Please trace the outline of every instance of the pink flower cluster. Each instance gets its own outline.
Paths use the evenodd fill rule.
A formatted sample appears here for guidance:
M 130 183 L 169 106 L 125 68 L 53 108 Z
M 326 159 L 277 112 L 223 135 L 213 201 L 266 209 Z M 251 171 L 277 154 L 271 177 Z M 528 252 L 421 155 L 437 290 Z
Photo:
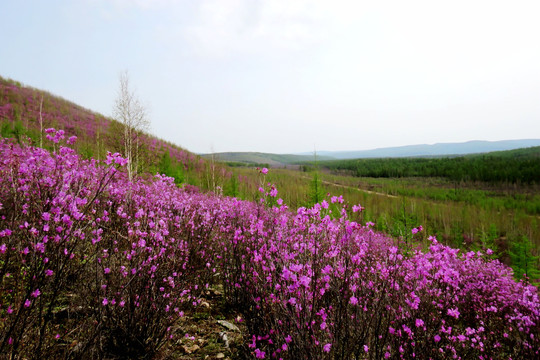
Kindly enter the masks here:
M 413 235 L 418 233 L 422 231 L 423 229 L 423 228 L 421 225 L 415 228 L 411 229 L 411 232 Z
M 57 143 L 62 140 L 64 139 L 64 130 L 56 130 L 53 128 L 47 128 L 46 130 L 45 128 L 46 138 L 56 144 Z
M 172 344 L 185 334 L 178 322 L 186 310 L 199 306 L 205 288 L 222 284 L 227 302 L 241 311 L 250 332 L 248 347 L 254 358 L 312 359 L 451 358 L 459 359 L 536 358 L 540 355 L 540 303 L 536 288 L 513 280 L 511 270 L 497 261 L 488 260 L 479 253 L 465 253 L 439 244 L 434 238 L 427 252 L 402 252 L 390 238 L 348 218 L 344 198 L 336 196 L 326 202 L 292 212 L 280 199 L 276 201 L 277 189 L 270 184 L 264 201 L 272 206 L 179 189 L 170 177 L 137 178 L 131 183 L 121 166 L 126 162 L 119 154 L 109 154 L 105 164 L 81 160 L 70 148 L 62 147 L 55 153 L 0 141 L 0 353 L 16 358 L 33 357 L 80 357 L 73 348 L 62 345 L 74 343 L 97 357 L 136 357 L 143 353 L 149 358 L 168 341 Z M 329 207 L 340 208 L 335 219 L 330 216 Z M 71 316 L 62 318 L 62 309 Z
M 107 152 L 106 161 L 105 159 L 105 164 L 109 165 L 113 164 L 117 164 L 121 166 L 126 166 L 129 160 L 128 158 L 123 158 L 120 153 L 116 152 L 116 153 Z

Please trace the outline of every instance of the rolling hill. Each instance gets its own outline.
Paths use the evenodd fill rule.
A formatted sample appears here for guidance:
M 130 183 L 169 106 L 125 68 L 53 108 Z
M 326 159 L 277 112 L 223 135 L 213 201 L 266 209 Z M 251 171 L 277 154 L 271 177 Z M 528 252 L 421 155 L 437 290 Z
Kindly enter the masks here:
M 478 154 L 512 150 L 540 146 L 540 139 L 523 139 L 521 140 L 486 141 L 471 141 L 459 143 L 441 143 L 430 145 L 413 145 L 397 147 L 379 148 L 370 150 L 348 151 L 325 151 L 317 152 L 317 161 L 340 160 L 370 158 L 397 158 L 420 157 L 453 157 L 474 154 Z M 232 166 L 254 166 L 265 165 L 273 167 L 289 167 L 303 163 L 314 161 L 314 154 L 309 152 L 294 154 L 282 154 L 251 152 L 220 152 L 222 153 L 204 154 L 200 155 L 204 158 L 226 163 Z
M 209 159 L 214 159 L 215 161 L 224 162 L 232 166 L 260 166 L 285 167 L 302 162 L 313 161 L 314 159 L 314 155 L 282 154 L 264 153 L 256 152 L 223 152 L 219 153 L 207 154 L 200 155 L 204 158 Z M 327 156 L 321 156 L 317 155 L 317 160 L 333 160 L 334 158 Z
M 540 139 L 523 139 L 519 140 L 483 141 L 478 140 L 458 143 L 438 143 L 430 145 L 426 144 L 372 149 L 373 150 L 347 151 L 321 151 L 319 154 L 323 156 L 329 156 L 338 159 L 371 158 L 406 157 L 432 157 L 461 155 L 499 151 L 510 150 L 529 147 L 540 146 Z

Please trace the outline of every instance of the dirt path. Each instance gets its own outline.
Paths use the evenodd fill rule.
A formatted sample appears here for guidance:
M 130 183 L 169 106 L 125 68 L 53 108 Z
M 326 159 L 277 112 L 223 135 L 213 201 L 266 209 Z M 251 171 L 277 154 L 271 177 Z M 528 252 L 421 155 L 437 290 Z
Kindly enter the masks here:
M 370 194 L 382 196 L 390 198 L 398 198 L 398 196 L 388 194 L 359 188 L 360 187 L 356 187 L 330 182 L 325 180 L 321 180 L 321 184 L 329 185 L 342 188 L 355 190 L 363 192 Z M 302 178 L 310 180 L 310 178 L 306 176 L 302 176 Z
M 350 186 L 344 185 L 323 180 L 320 181 L 324 184 L 344 188 L 351 189 L 371 194 L 376 195 L 383 196 L 391 198 L 398 198 L 397 196 L 378 192 L 373 191 Z

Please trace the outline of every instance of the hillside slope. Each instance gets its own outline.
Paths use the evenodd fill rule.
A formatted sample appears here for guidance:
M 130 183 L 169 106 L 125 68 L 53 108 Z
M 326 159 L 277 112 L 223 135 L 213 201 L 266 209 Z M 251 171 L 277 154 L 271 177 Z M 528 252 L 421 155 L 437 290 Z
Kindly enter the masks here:
M 2 137 L 14 137 L 18 142 L 30 140 L 35 146 L 45 145 L 42 140 L 44 129 L 50 128 L 63 129 L 68 137 L 73 135 L 77 136 L 78 140 L 75 145 L 76 151 L 86 158 L 94 157 L 99 160 L 104 158 L 107 152 L 123 152 L 122 143 L 123 125 L 112 119 L 82 107 L 45 91 L 26 86 L 16 81 L 0 77 L 0 130 Z M 209 183 L 206 179 L 206 172 L 209 165 L 201 157 L 173 144 L 146 133 L 140 134 L 142 141 L 142 170 L 151 173 L 159 172 L 178 178 L 178 182 L 184 182 L 201 187 L 208 187 Z M 228 172 L 221 166 L 220 171 L 227 177 Z

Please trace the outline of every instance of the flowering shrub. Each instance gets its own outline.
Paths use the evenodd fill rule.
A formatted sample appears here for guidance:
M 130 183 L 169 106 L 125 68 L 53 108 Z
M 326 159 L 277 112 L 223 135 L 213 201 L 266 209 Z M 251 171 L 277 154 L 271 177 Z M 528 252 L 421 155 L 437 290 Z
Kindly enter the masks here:
M 0 220 L 0 353 L 24 356 L 55 357 L 62 351 L 66 357 L 96 357 L 100 354 L 150 354 L 157 351 L 164 341 L 172 336 L 166 329 L 182 314 L 182 309 L 196 302 L 197 289 L 202 289 L 202 281 L 209 277 L 199 275 L 200 256 L 197 246 L 206 240 L 207 228 L 201 229 L 204 222 L 194 222 L 196 217 L 187 206 L 188 193 L 178 191 L 171 178 L 157 177 L 151 181 L 127 182 L 124 172 L 117 170 L 127 162 L 118 154 L 108 154 L 104 167 L 93 161 L 82 161 L 70 148 L 62 147 L 53 154 L 38 148 L 23 148 L 1 141 Z M 62 134 L 48 129 L 52 142 L 60 142 Z
M 321 216 L 322 207 L 317 205 L 311 209 L 300 208 L 294 217 L 274 208 L 277 218 L 268 226 L 248 229 L 235 237 L 245 245 L 235 244 L 226 255 L 224 259 L 246 258 L 236 276 L 226 283 L 228 291 L 238 299 L 248 299 L 244 305 L 254 333 L 250 345 L 256 357 L 337 359 L 426 358 L 535 358 L 539 353 L 539 335 L 540 305 L 535 287 L 515 282 L 512 278 L 511 270 L 497 261 L 486 261 L 480 253 L 459 254 L 459 250 L 443 246 L 432 238 L 432 245 L 427 253 L 416 252 L 412 257 L 404 257 L 388 238 L 356 223 L 348 221 L 345 214 L 337 222 Z
M 51 154 L 41 149 L 0 142 L 0 355 L 21 358 L 56 358 L 151 357 L 158 354 L 160 347 L 184 335 L 177 322 L 187 309 L 198 305 L 203 289 L 221 283 L 228 301 L 244 314 L 250 333 L 245 341 L 253 358 L 313 359 L 456 358 L 537 358 L 540 354 L 540 303 L 536 288 L 513 280 L 510 268 L 474 252 L 464 253 L 440 244 L 432 237 L 429 250 L 403 253 L 391 239 L 349 219 L 342 196 L 291 212 L 278 196 L 276 187 L 263 183 L 263 202 L 250 202 L 177 188 L 171 178 L 161 176 L 129 182 L 123 168 L 127 161 L 119 154 L 109 154 L 103 164 L 93 160 L 83 161 L 69 148 L 61 145 L 63 133 L 47 129 L 56 151 Z M 363 210 L 359 205 L 353 206 L 354 213 Z

